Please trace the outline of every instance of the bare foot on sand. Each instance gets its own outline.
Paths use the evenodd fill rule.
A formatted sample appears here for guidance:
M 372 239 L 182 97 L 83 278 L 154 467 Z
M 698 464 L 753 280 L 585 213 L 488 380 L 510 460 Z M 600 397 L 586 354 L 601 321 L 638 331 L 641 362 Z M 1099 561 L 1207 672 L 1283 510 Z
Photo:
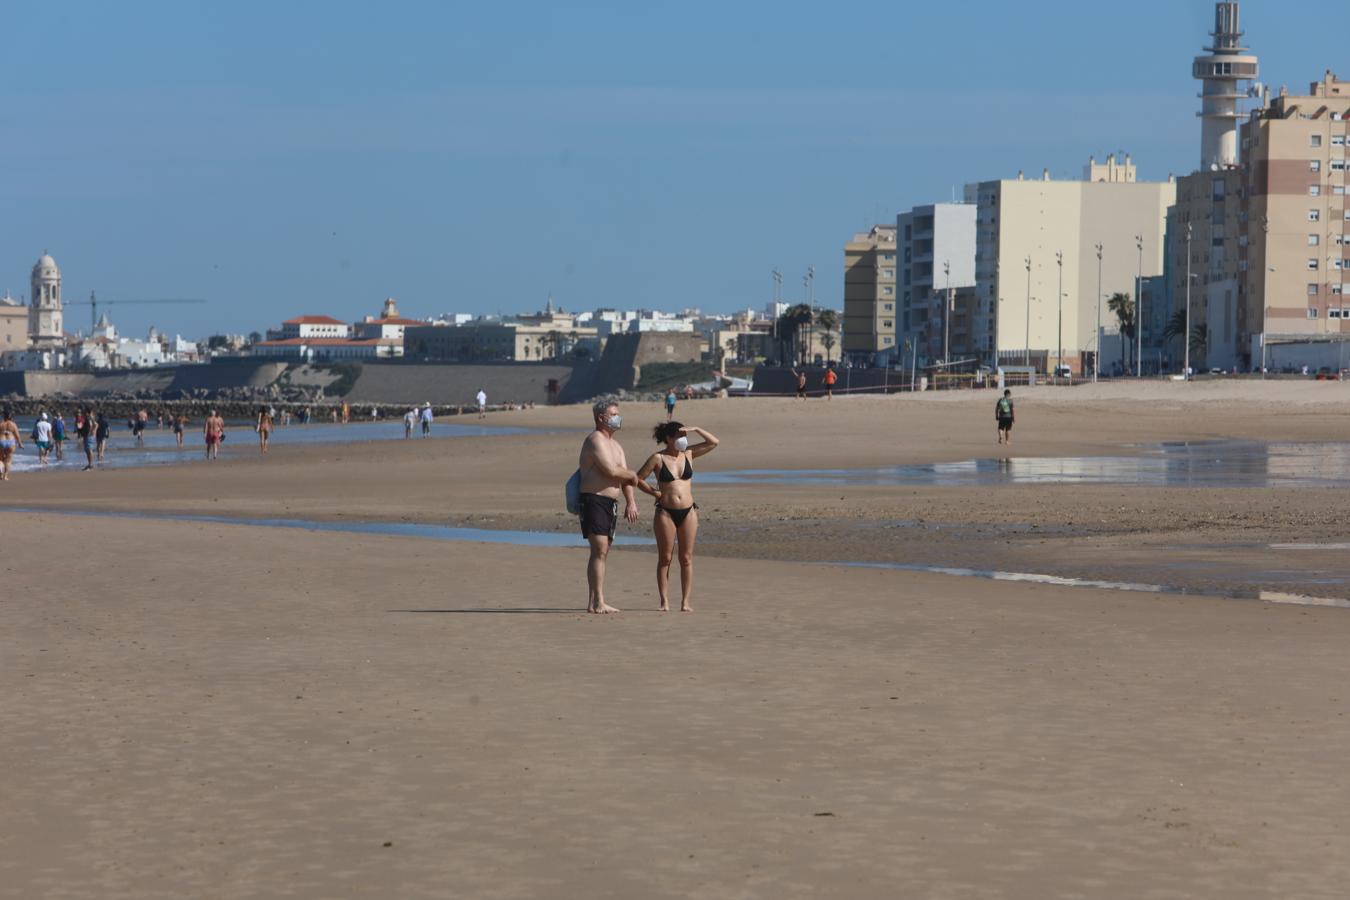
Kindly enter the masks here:
M 692 613 L 693 611 L 692 606 L 686 603 L 681 606 L 680 611 L 683 613 Z
M 658 611 L 663 612 L 669 612 L 669 607 L 668 603 L 663 603 L 658 606 Z
M 610 614 L 622 612 L 622 611 L 605 603 L 601 603 L 598 607 L 588 609 L 588 612 L 592 614 Z

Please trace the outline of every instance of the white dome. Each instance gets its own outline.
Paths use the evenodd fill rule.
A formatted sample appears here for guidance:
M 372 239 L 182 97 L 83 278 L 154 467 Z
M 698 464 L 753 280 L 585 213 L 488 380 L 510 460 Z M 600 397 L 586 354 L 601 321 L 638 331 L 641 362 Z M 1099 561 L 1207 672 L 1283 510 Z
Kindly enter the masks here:
M 54 259 L 45 252 L 34 265 L 34 272 L 49 270 L 59 274 L 59 269 Z

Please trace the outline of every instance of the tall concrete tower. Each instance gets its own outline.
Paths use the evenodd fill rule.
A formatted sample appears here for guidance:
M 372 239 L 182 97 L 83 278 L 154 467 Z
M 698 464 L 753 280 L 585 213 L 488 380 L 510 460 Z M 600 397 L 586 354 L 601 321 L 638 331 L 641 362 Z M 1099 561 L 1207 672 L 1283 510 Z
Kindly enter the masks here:
M 1217 2 L 1215 28 L 1211 35 L 1213 42 L 1204 55 L 1196 57 L 1193 64 L 1193 76 L 1203 82 L 1202 111 L 1198 114 L 1202 121 L 1202 169 L 1236 165 L 1238 161 L 1239 102 L 1247 95 L 1241 83 L 1254 81 L 1259 75 L 1259 60 L 1241 45 L 1240 2 Z
M 32 270 L 29 315 L 29 337 L 35 347 L 50 349 L 64 344 L 63 319 L 61 292 L 61 274 L 54 259 L 44 251 Z

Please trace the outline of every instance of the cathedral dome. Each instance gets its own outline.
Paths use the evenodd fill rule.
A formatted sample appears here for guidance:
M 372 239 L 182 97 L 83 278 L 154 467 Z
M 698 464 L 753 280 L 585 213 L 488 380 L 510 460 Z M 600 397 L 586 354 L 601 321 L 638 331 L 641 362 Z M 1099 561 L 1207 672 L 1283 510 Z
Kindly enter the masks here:
M 59 268 L 53 258 L 45 250 L 43 254 L 35 264 L 33 268 L 35 274 L 46 274 L 59 275 Z

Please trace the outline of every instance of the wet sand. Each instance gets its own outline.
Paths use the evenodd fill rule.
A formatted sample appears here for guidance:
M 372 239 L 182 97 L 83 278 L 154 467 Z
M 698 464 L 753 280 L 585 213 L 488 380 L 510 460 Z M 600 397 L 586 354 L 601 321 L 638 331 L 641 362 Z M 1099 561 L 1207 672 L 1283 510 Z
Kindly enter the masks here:
M 1011 570 L 1054 561 L 1089 568 L 1132 553 L 1139 567 L 1161 552 L 1298 559 L 1296 550 L 1250 549 L 1295 536 L 1345 541 L 1344 490 L 1186 491 L 1123 488 L 861 489 L 694 487 L 707 520 L 694 616 L 656 614 L 650 550 L 613 554 L 610 601 L 629 610 L 619 617 L 584 616 L 584 553 L 221 525 L 0 513 L 5 527 L 1 802 L 0 897 L 356 896 L 1339 897 L 1349 876 L 1343 675 L 1350 612 L 1209 598 L 1129 594 L 831 567 L 810 561 L 966 553 Z M 237 449 L 221 465 L 27 476 L 0 487 L 5 505 L 572 528 L 558 508 L 579 433 L 278 451 L 264 463 Z M 991 396 L 680 404 L 679 418 L 715 430 L 725 444 L 700 470 L 881 465 L 993 455 Z M 1124 443 L 1214 436 L 1341 441 L 1350 423 L 1342 385 L 1273 384 L 1256 400 L 1235 400 L 1228 384 L 1020 392 L 1017 454 L 1119 453 Z M 565 428 L 583 409 L 501 415 L 500 423 Z M 638 462 L 644 411 L 628 407 L 624 441 Z M 1196 388 L 1202 402 L 1172 400 L 1175 387 Z M 1301 565 L 1349 569 L 1321 554 Z M 964 528 L 960 540 L 931 527 L 936 522 Z

